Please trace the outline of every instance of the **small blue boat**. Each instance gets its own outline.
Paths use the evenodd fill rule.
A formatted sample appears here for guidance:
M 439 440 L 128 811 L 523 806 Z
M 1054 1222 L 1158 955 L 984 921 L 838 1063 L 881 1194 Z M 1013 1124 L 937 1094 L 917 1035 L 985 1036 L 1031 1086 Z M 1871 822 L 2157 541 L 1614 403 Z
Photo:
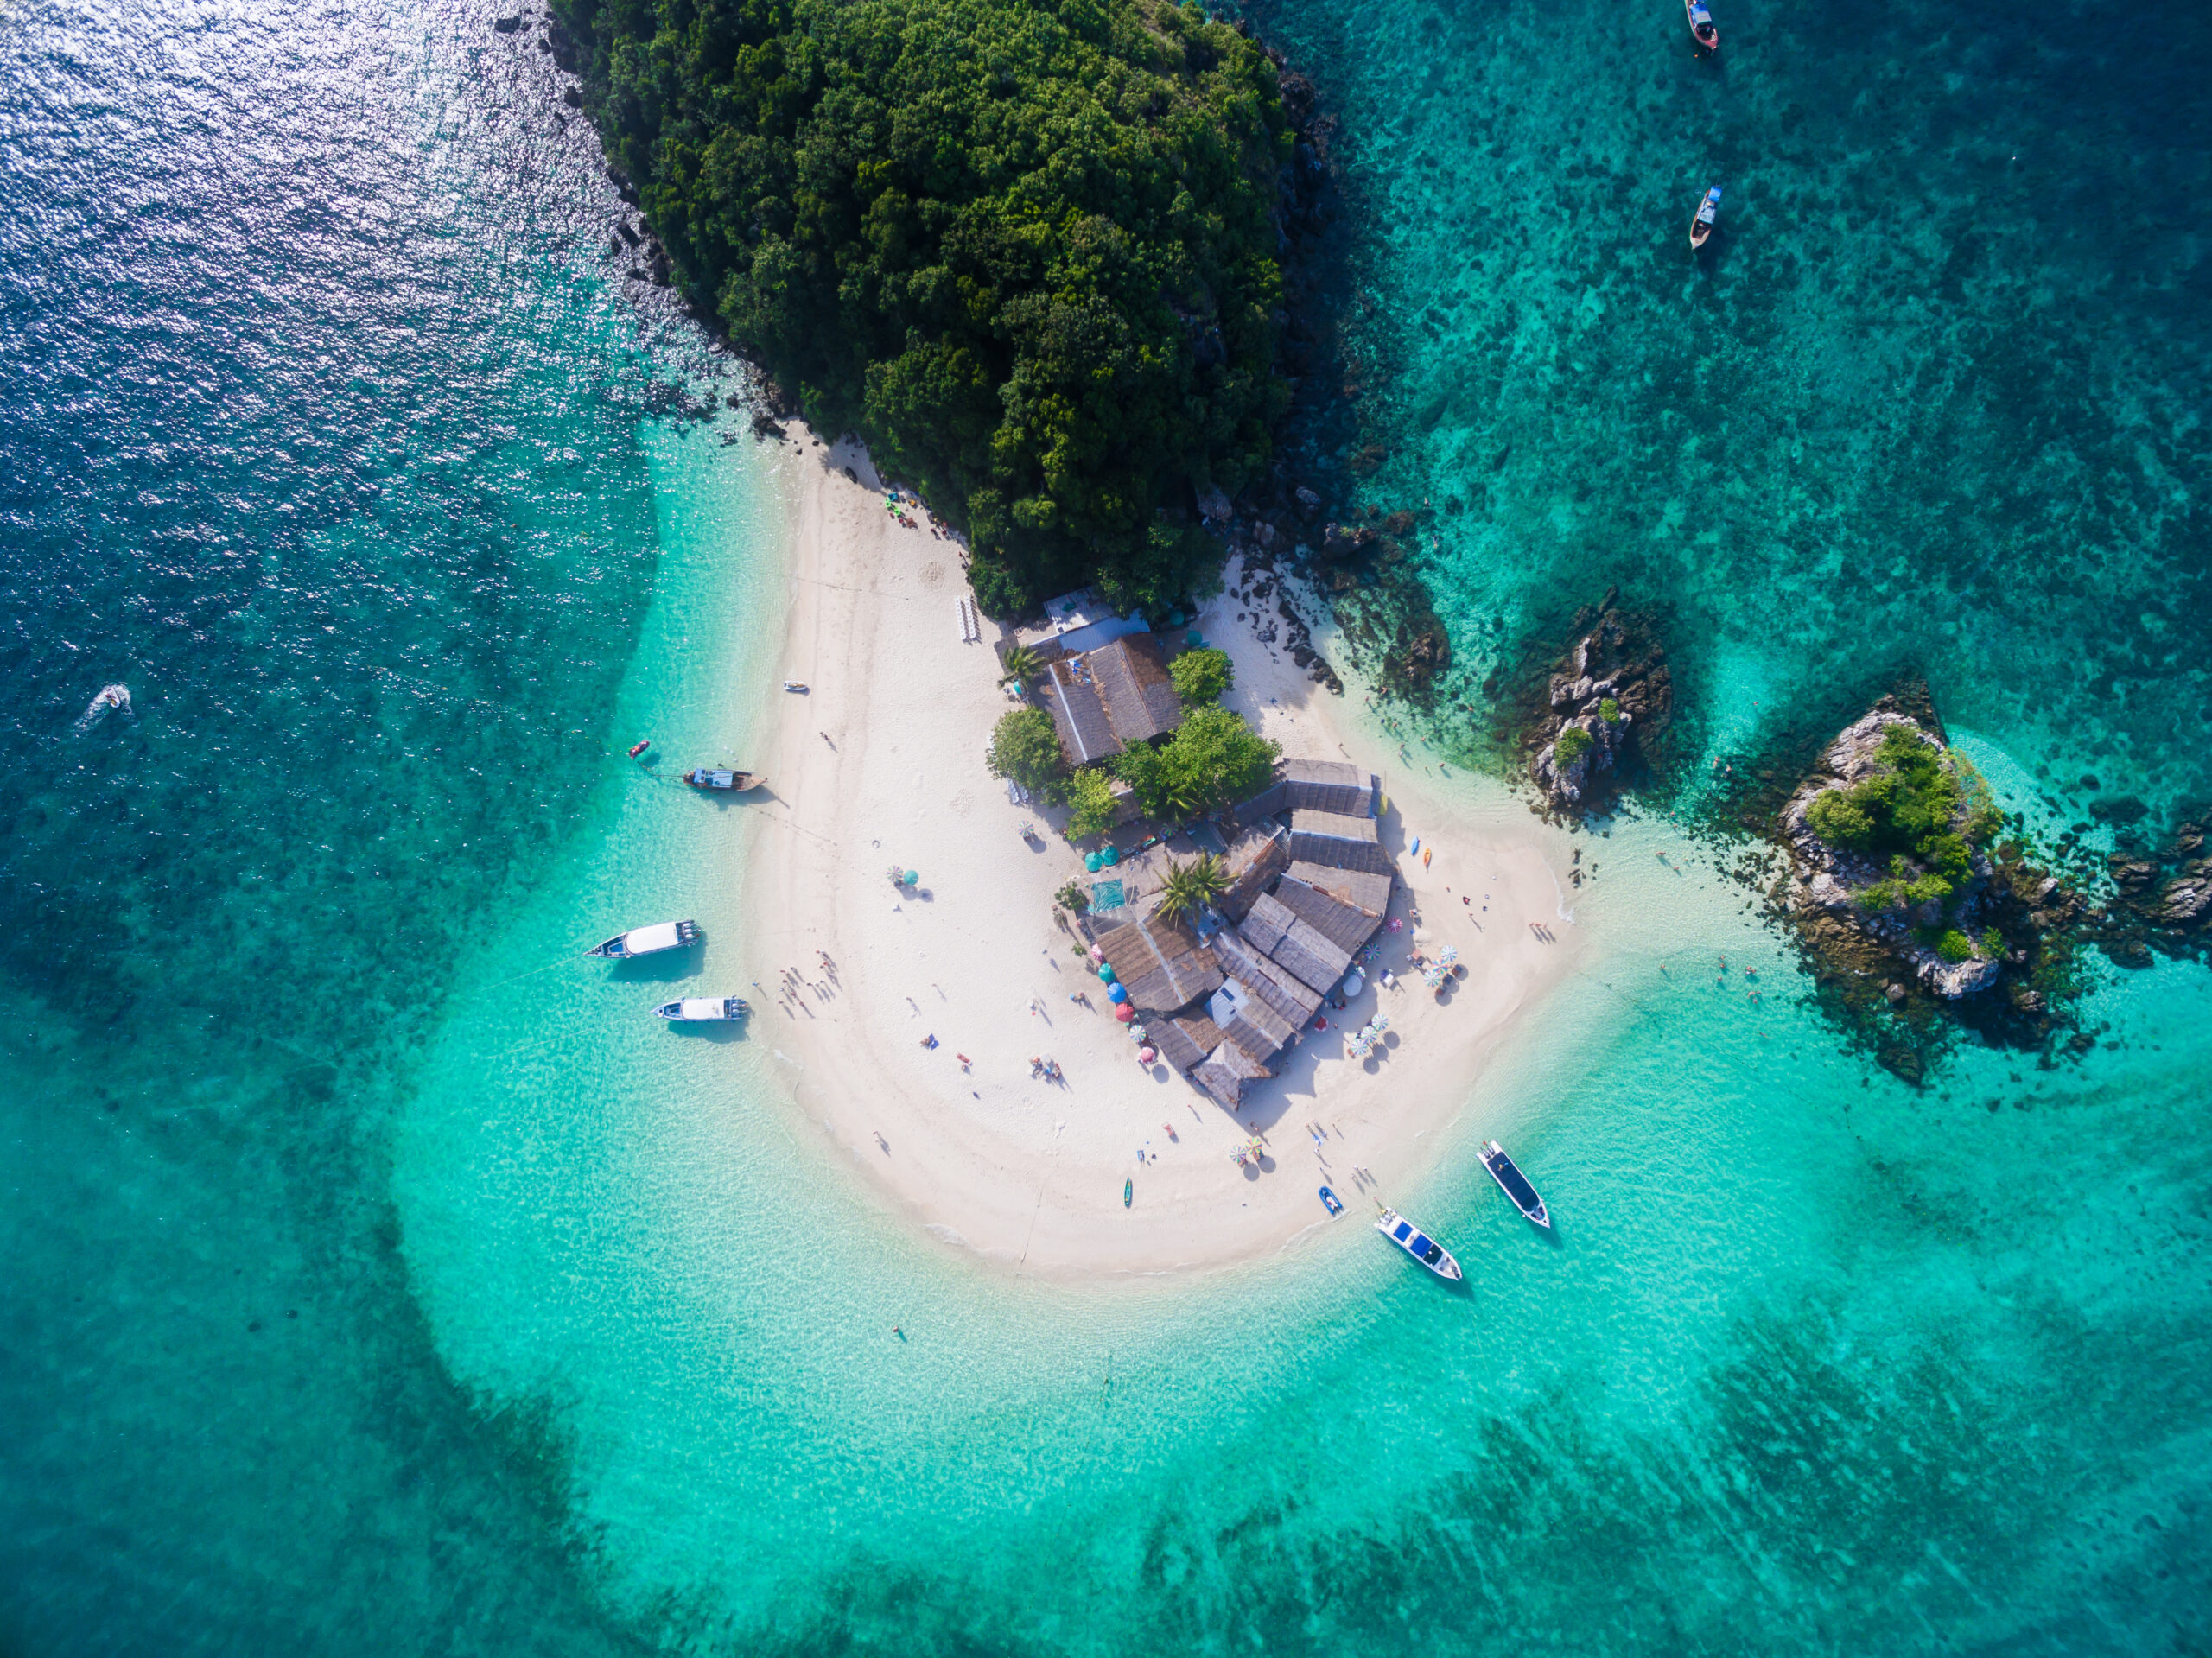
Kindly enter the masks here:
M 1484 1165 L 1528 1220 L 1548 1229 L 1551 1224 L 1544 1201 L 1497 1140 L 1486 1141 L 1481 1153 Z
M 1344 1206 L 1341 1201 L 1327 1185 L 1319 1187 L 1319 1196 L 1332 1217 L 1341 1214 Z
M 1709 238 L 1716 227 L 1718 209 L 1722 197 L 1721 188 L 1718 185 L 1710 187 L 1694 215 L 1689 232 L 1690 245 L 1694 250 L 1700 249 Z

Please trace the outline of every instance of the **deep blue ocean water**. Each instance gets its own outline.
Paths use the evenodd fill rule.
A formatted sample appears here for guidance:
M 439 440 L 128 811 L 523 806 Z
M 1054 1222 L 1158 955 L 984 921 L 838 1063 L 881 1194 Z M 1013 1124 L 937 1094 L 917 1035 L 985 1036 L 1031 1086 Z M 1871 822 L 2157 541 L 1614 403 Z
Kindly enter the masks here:
M 565 952 L 663 902 L 740 925 L 737 827 L 619 763 L 627 740 L 739 741 L 771 663 L 782 519 L 769 461 L 669 406 L 734 383 L 606 247 L 620 211 L 543 55 L 480 11 L 166 9 L 0 16 L 0 1097 L 6 1150 L 0 1434 L 0 1649 L 12 1653 L 829 1651 L 2199 1652 L 2212 1645 L 2212 1157 L 2202 1135 L 2212 979 L 2187 963 L 2097 975 L 2080 1061 L 1961 1048 L 1916 1093 L 1846 1050 L 1734 885 L 1662 817 L 1618 824 L 1575 910 L 1599 948 L 1471 1090 L 1468 1117 L 1540 1168 L 1560 1235 L 1535 1243 L 1458 1146 L 1419 1200 L 1478 1273 L 1456 1301 L 1356 1246 L 1166 1292 L 988 1285 L 876 1220 L 783 1125 L 772 1057 L 605 1020 L 605 986 Z M 2204 794 L 2208 276 L 2196 209 L 2212 184 L 2206 16 L 2193 7 L 2034 16 L 1988 7 L 1721 13 L 1723 58 L 1697 63 L 1673 8 L 1389 13 L 1309 0 L 1254 10 L 1343 118 L 1362 306 L 1350 324 L 1381 507 L 1451 499 L 1427 572 L 1474 677 L 1610 584 L 1668 614 L 1690 757 L 1746 757 L 1917 670 L 2009 801 L 2069 819 L 2097 797 L 2135 793 L 2162 816 Z M 1682 232 L 1705 182 L 1729 192 L 1717 256 L 1692 261 Z M 1470 814 L 1521 813 L 1497 785 L 1467 785 Z

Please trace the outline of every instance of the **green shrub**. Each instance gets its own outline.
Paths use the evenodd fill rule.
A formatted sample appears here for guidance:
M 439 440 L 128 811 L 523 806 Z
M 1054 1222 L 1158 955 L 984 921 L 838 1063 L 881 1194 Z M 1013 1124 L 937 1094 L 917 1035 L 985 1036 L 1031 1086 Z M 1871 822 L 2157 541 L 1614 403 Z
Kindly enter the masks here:
M 1187 812 L 1214 810 L 1250 797 L 1268 787 L 1281 745 L 1256 735 L 1239 715 L 1216 703 L 1191 709 L 1163 750 L 1167 796 L 1176 810 Z
M 1856 786 L 1826 791 L 1807 805 L 1807 824 L 1827 844 L 1856 852 L 1893 854 L 1892 873 L 1903 873 L 1894 859 L 1911 857 L 1955 881 L 1970 868 L 1974 847 L 2002 823 L 1989 804 L 1986 787 L 1961 758 L 1923 739 L 1912 726 L 1894 724 L 1886 727 L 1876 753 L 1877 771 Z M 1953 825 L 1965 811 L 1964 832 Z
M 1193 5 L 1135 0 L 555 0 L 554 10 L 581 48 L 585 99 L 610 158 L 628 175 L 690 301 L 715 312 L 823 435 L 857 431 L 885 475 L 908 479 L 972 541 L 971 581 L 982 609 L 1001 616 L 1090 580 L 1110 605 L 1171 607 L 1220 553 L 1197 527 L 1157 516 L 1215 483 L 1232 493 L 1265 469 L 1273 423 L 1289 406 L 1270 316 L 1284 298 L 1274 215 L 1292 141 L 1273 66 L 1257 45 Z
M 1052 717 L 1043 708 L 1025 708 L 1010 710 L 997 721 L 987 754 L 987 766 L 995 777 L 1010 779 L 1021 787 L 1048 799 L 1053 797 L 1067 769 Z
M 1113 827 L 1117 813 L 1117 803 L 1112 791 L 1112 779 L 1104 768 L 1088 766 L 1077 770 L 1067 781 L 1066 799 L 1072 810 L 1066 831 L 1071 838 L 1081 840 L 1103 833 Z
M 1620 708 L 1617 699 L 1611 696 L 1601 698 L 1598 709 L 1599 716 L 1608 724 L 1618 724 L 1621 718 Z
M 1961 962 L 1972 958 L 1974 953 L 1973 944 L 1966 934 L 1955 927 L 1943 931 L 1936 946 L 1937 953 L 1943 961 L 1954 963 Z
M 1874 834 L 1874 822 L 1865 806 L 1847 789 L 1832 789 L 1819 794 L 1808 804 L 1805 813 L 1807 823 L 1819 838 L 1828 845 L 1854 850 L 1862 849 L 1871 843 Z
M 1586 729 L 1575 726 L 1568 726 L 1561 730 L 1555 740 L 1554 750 L 1554 768 L 1562 772 L 1594 746 L 1594 740 Z
M 1055 893 L 1054 899 L 1060 906 L 1077 915 L 1080 915 L 1087 912 L 1090 902 L 1088 892 L 1080 882 L 1071 880 Z
M 1180 699 L 1186 704 L 1216 703 L 1234 683 L 1234 664 L 1226 652 L 1214 647 L 1185 651 L 1170 664 L 1171 677 Z
M 2001 958 L 2005 950 L 2005 942 L 2001 933 L 1995 926 L 1985 929 L 1979 941 L 1981 953 L 1993 959 Z

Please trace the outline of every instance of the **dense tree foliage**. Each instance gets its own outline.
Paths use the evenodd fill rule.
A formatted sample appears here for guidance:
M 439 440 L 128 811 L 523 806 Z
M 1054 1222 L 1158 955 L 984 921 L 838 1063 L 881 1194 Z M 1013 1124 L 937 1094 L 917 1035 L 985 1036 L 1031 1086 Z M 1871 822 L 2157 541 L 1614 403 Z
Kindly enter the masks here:
M 1951 899 L 1957 883 L 1969 870 L 1974 852 L 1986 844 L 2000 823 L 1986 785 L 1965 757 L 1927 738 L 1912 726 L 1893 722 L 1884 730 L 1872 774 L 1857 785 L 1826 791 L 1808 804 L 1805 820 L 1815 834 L 1833 846 L 1871 855 L 1889 854 L 1889 875 L 1869 884 L 1855 896 L 1868 909 L 1912 907 Z
M 1238 489 L 1262 465 L 1288 391 L 1275 368 L 1276 175 L 1292 143 L 1270 62 L 1234 29 L 1162 0 L 554 0 L 582 52 L 587 99 L 613 160 L 632 176 L 686 289 L 715 308 L 821 430 L 860 432 L 888 475 L 907 477 L 970 537 L 978 600 L 1001 615 L 1065 587 L 1096 580 L 1110 602 L 1171 608 L 1213 549 L 1179 512 L 1199 488 Z
M 1065 832 L 1071 840 L 1086 839 L 1111 829 L 1118 815 L 1118 804 L 1112 791 L 1112 777 L 1100 766 L 1087 766 L 1072 772 L 1065 789 L 1071 812 Z
M 1876 753 L 1877 769 L 1859 785 L 1826 791 L 1812 800 L 1805 813 L 1810 828 L 1829 844 L 1867 854 L 1890 853 L 1914 860 L 1942 874 L 1955 877 L 1967 870 L 1974 844 L 1986 838 L 1996 822 L 1984 788 L 1977 787 L 1970 811 L 1967 781 L 1960 775 L 1965 762 L 1906 723 L 1892 723 L 1885 729 Z
M 1170 667 L 1171 678 L 1181 700 L 1186 703 L 1210 703 L 1217 702 L 1234 683 L 1234 664 L 1226 652 L 1214 647 L 1187 651 L 1175 657 Z
M 1128 784 L 1141 810 L 1150 818 L 1174 818 L 1218 810 L 1250 797 L 1268 787 L 1281 745 L 1257 736 L 1237 714 L 1216 703 L 1193 708 L 1164 746 L 1140 744 L 1128 749 L 1112 762 L 1116 774 Z
M 1032 793 L 1049 800 L 1057 797 L 1067 768 L 1051 715 L 1042 708 L 1026 707 L 1009 710 L 998 720 L 987 753 L 987 766 L 994 777 L 1009 779 Z

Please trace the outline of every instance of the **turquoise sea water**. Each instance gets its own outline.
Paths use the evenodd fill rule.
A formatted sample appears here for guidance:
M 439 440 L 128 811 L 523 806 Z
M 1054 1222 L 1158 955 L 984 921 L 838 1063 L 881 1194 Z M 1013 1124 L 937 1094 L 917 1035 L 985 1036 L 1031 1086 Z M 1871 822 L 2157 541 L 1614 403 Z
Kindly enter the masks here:
M 781 484 L 741 425 L 666 412 L 715 390 L 714 359 L 603 257 L 618 210 L 539 54 L 476 14 L 309 10 L 262 20 L 175 8 L 0 16 L 0 594 L 5 594 L 0 1077 L 7 1153 L 0 1456 L 0 1648 L 11 1652 L 632 1651 L 2197 1652 L 2212 1642 L 2208 1076 L 2212 981 L 2187 963 L 2102 976 L 2081 1061 L 1962 1049 L 1917 1093 L 1844 1050 L 1737 886 L 1662 817 L 1591 838 L 1574 915 L 1597 948 L 1482 1077 L 1417 1208 L 1477 1270 L 1470 1295 L 1440 1295 L 1352 1228 L 1296 1263 L 1168 1286 L 987 1284 L 885 1221 L 779 1096 L 766 1045 L 676 1039 L 641 1013 L 674 981 L 583 964 L 571 951 L 645 912 L 698 914 L 711 937 L 683 988 L 726 990 L 712 937 L 744 922 L 744 818 L 633 772 L 627 742 L 737 753 L 761 708 L 780 612 Z M 1458 496 L 1431 572 L 1461 657 L 1477 665 L 1610 582 L 1669 613 L 1688 730 L 1737 757 L 1918 668 L 2012 800 L 2134 791 L 2164 813 L 2201 790 L 2206 277 L 2185 208 L 2207 183 L 2202 20 L 2177 6 L 2073 32 L 1996 12 L 1723 14 L 1723 61 L 1691 62 L 1673 11 L 1375 16 L 1319 1 L 1260 13 L 1343 114 L 1361 222 L 1378 503 Z M 1555 1239 L 1531 1237 L 1467 1155 L 1478 1132 L 1509 1140 L 1561 1217 Z M 1694 266 L 1681 231 L 1708 172 L 1731 191 L 1721 257 Z M 1495 785 L 1467 785 L 1469 814 L 1521 814 Z M 105 683 L 133 706 L 79 724 Z

